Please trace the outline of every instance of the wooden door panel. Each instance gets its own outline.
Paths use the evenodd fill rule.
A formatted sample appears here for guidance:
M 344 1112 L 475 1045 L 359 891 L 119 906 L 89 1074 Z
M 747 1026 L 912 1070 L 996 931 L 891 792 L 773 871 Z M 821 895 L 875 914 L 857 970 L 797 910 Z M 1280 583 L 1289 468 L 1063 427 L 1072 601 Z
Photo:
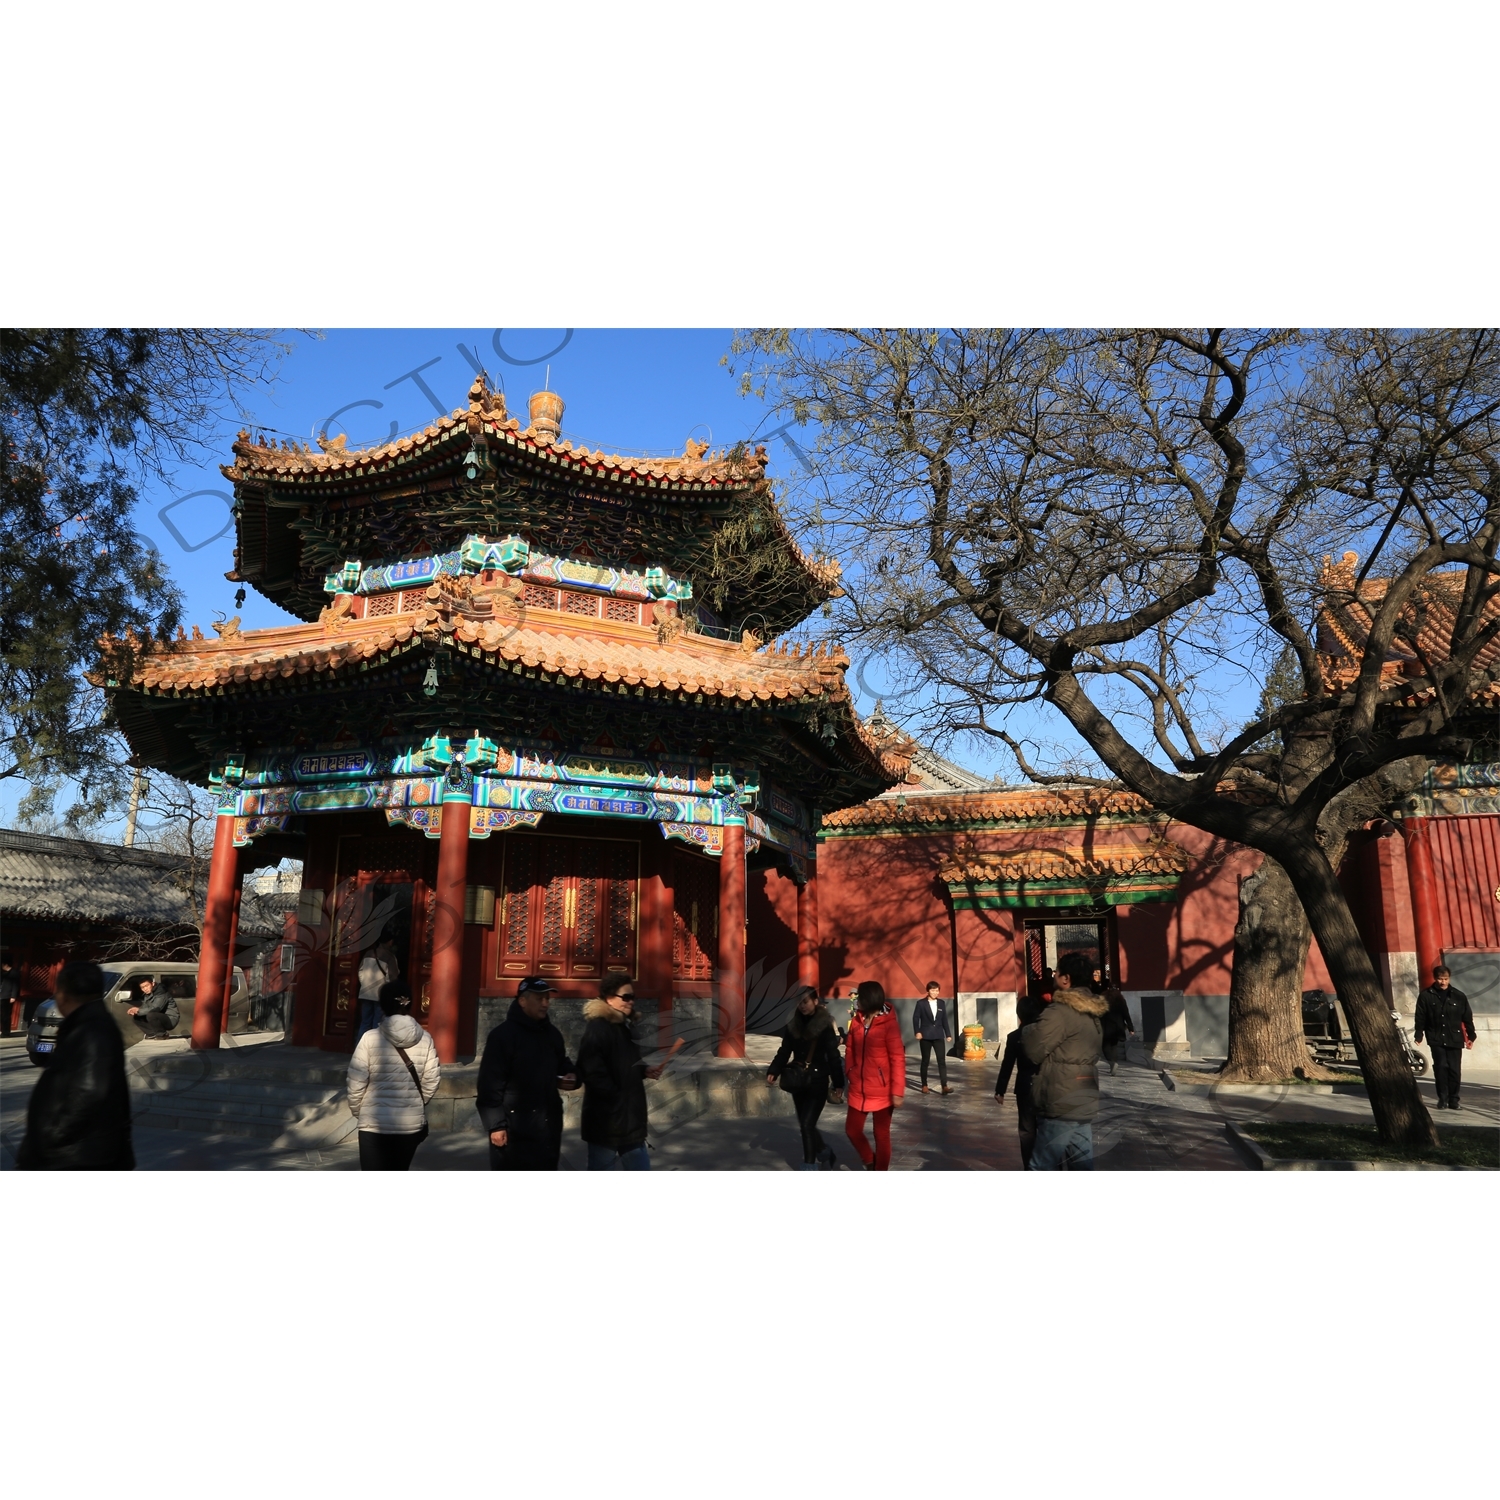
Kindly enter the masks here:
M 401 966 L 401 977 L 410 985 L 414 999 L 413 1013 L 425 1021 L 430 960 L 427 939 L 435 890 L 435 851 L 422 840 L 409 837 L 362 837 L 341 839 L 324 1027 L 324 1035 L 353 1042 L 358 1020 L 358 966 L 363 953 L 374 944 L 393 920 L 400 929 L 392 934 Z
M 566 973 L 569 895 L 569 857 L 572 852 L 565 841 L 557 838 L 543 838 L 540 842 L 537 876 L 539 913 L 537 925 L 536 970 L 539 974 L 560 977 Z
M 673 853 L 674 916 L 673 974 L 674 980 L 701 981 L 712 979 L 717 957 L 718 865 L 703 856 Z
M 531 972 L 557 979 L 595 980 L 613 967 L 635 974 L 638 896 L 639 845 L 623 840 L 602 840 L 568 836 L 512 835 L 507 842 L 503 881 L 504 899 L 498 911 L 495 980 L 518 979 Z

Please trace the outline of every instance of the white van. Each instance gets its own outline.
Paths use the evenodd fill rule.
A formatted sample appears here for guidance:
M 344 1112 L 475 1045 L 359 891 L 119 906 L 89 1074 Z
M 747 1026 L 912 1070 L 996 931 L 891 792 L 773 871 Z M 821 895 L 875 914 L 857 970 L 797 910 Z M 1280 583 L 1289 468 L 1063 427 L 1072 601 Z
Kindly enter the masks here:
M 164 986 L 177 1002 L 180 1020 L 166 1035 L 179 1038 L 191 1034 L 197 987 L 198 964 L 142 961 L 104 965 L 105 1004 L 118 1023 L 127 1049 L 144 1039 L 145 1034 L 128 1013 L 130 1006 L 139 1004 L 142 980 L 151 979 L 156 986 Z M 37 1006 L 27 1033 L 27 1051 L 34 1063 L 44 1066 L 55 1049 L 56 1035 L 63 1018 L 50 998 Z M 248 1021 L 250 994 L 244 971 L 236 965 L 231 990 L 229 1031 L 244 1030 Z
M 168 1035 L 183 1036 L 191 1034 L 198 979 L 198 965 L 193 963 L 144 962 L 104 966 L 105 1000 L 112 1012 L 126 1022 L 128 1046 L 142 1034 L 128 1015 L 128 1008 L 139 1003 L 141 981 L 150 978 L 157 987 L 164 987 L 178 1003 L 179 1021 Z M 237 1015 L 243 1027 L 244 1015 L 248 1012 L 249 988 L 243 970 L 236 965 L 233 972 L 230 1000 L 230 1024 L 226 1029 L 233 1030 Z

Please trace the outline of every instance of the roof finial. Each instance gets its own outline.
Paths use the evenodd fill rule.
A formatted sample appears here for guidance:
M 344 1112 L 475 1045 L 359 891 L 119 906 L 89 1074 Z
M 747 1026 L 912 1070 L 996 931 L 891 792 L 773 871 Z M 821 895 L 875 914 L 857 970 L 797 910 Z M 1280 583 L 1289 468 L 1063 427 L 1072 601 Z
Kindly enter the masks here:
M 530 396 L 529 409 L 532 431 L 549 443 L 555 443 L 560 435 L 560 426 L 565 404 L 556 393 L 545 390 Z

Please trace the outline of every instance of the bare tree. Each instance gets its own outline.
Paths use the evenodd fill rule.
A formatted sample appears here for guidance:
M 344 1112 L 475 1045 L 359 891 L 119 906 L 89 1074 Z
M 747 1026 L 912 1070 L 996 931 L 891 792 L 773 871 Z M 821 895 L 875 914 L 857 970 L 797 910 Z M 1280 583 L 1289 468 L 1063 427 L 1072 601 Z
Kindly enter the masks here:
M 201 936 L 209 868 L 212 857 L 217 811 L 214 794 L 161 772 L 148 772 L 142 784 L 136 847 L 174 856 L 172 882 L 183 900 L 193 926 Z
M 1268 854 L 1286 875 L 1281 890 L 1269 870 L 1256 896 L 1264 920 L 1286 930 L 1298 898 L 1344 1002 L 1382 1137 L 1422 1145 L 1436 1140 L 1319 827 L 1338 796 L 1399 760 L 1467 753 L 1466 705 L 1497 676 L 1500 514 L 1500 358 L 1495 331 L 1168 330 L 1055 332 L 1029 330 L 762 332 L 740 337 L 733 352 L 746 382 L 780 411 L 821 423 L 816 500 L 850 569 L 844 619 L 869 644 L 900 647 L 912 671 L 906 703 L 912 720 L 992 737 L 1035 782 L 1091 780 L 1128 787 L 1171 817 Z M 1023 721 L 1041 704 L 1069 738 L 1043 757 Z M 1290 650 L 1296 691 L 1253 708 L 1271 666 Z M 1343 626 L 1335 642 L 1317 640 L 1331 609 Z

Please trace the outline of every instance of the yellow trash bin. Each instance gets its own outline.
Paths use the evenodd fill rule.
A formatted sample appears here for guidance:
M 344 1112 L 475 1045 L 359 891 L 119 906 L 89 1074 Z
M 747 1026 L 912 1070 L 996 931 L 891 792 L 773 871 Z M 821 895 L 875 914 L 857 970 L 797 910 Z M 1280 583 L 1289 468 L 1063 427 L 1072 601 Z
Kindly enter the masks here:
M 964 1048 L 963 1055 L 964 1060 L 982 1060 L 985 1055 L 983 1025 L 976 1024 L 963 1027 Z

